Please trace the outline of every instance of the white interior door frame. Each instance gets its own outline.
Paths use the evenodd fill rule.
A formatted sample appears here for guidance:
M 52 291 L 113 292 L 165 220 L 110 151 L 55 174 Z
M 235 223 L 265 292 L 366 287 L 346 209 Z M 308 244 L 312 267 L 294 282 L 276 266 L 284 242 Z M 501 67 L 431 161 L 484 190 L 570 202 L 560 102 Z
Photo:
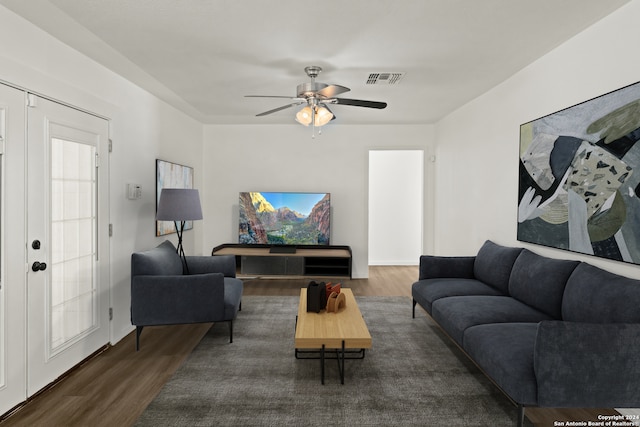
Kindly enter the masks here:
M 25 138 L 25 92 L 0 83 L 0 414 L 5 413 L 26 399 L 26 288 L 25 207 L 26 203 Z

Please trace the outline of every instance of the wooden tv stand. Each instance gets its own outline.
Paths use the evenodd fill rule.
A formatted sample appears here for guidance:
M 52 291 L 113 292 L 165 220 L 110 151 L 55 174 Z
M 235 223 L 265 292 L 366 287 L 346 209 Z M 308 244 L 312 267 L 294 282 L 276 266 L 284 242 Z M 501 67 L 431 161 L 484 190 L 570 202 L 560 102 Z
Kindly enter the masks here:
M 266 276 L 276 277 L 280 276 L 291 277 L 334 277 L 351 278 L 352 272 L 352 254 L 350 246 L 311 245 L 297 246 L 294 253 L 278 253 L 270 252 L 271 245 L 222 244 L 213 248 L 212 255 L 235 255 L 239 276 L 261 277 Z

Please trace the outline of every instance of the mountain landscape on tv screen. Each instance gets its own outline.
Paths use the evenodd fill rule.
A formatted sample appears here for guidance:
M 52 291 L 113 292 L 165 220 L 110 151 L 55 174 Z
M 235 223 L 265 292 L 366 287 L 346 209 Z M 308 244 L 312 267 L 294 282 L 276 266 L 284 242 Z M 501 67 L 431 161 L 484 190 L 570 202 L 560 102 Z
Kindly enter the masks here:
M 317 194 L 318 200 L 307 214 L 298 212 L 287 206 L 274 206 L 261 192 L 241 192 L 239 199 L 239 243 L 244 244 L 318 245 L 329 244 L 330 222 L 330 194 Z M 299 197 L 310 197 L 310 194 L 300 194 Z M 293 194 L 287 194 L 288 199 L 297 196 Z

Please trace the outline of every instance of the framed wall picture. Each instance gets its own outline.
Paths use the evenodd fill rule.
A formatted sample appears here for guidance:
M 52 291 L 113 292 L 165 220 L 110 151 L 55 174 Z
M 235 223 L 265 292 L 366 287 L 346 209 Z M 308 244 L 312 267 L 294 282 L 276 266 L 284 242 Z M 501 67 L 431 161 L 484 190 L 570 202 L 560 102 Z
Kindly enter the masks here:
M 520 141 L 518 215 L 517 235 L 518 240 L 640 265 L 640 143 L 640 86 L 639 82 L 524 124 L 520 128 Z
M 160 195 L 163 188 L 193 188 L 193 168 L 186 166 L 158 159 L 156 159 L 156 213 L 160 197 Z M 175 233 L 176 231 L 174 222 L 170 221 L 155 221 L 156 225 L 156 236 L 160 236 Z M 185 224 L 184 231 L 193 228 L 193 222 L 188 220 Z

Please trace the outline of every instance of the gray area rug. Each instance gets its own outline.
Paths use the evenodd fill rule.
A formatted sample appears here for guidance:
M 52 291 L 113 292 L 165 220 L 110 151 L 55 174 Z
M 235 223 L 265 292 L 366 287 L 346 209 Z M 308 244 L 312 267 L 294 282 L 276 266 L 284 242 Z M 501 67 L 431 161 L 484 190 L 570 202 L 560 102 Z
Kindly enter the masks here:
M 215 324 L 138 420 L 136 426 L 380 426 L 515 426 L 517 410 L 441 332 L 423 312 L 417 309 L 416 319 L 411 319 L 411 299 L 407 297 L 358 297 L 357 301 L 372 336 L 373 348 L 367 351 L 364 360 L 346 360 L 345 384 L 341 385 L 336 360 L 326 360 L 325 385 L 320 385 L 320 362 L 316 360 L 297 360 L 294 356 L 294 329 L 299 297 L 271 297 L 248 296 L 243 298 L 242 309 L 234 326 L 234 343 L 228 344 L 228 328 L 226 324 Z

